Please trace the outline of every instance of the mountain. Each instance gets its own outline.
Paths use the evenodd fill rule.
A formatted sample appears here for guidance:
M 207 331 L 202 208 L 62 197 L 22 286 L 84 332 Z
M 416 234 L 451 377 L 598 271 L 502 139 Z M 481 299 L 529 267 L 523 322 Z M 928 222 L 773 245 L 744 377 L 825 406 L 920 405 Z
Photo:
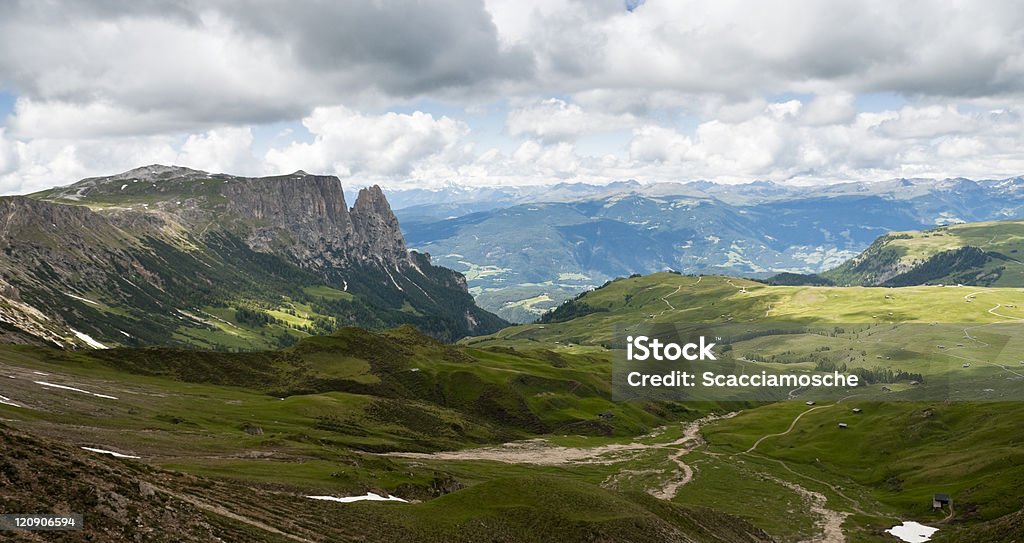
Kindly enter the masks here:
M 921 231 L 894 232 L 880 237 L 862 253 L 836 268 L 823 273 L 819 277 L 833 284 L 872 286 L 904 286 L 930 284 L 961 284 L 991 287 L 1024 287 L 1024 263 L 1020 259 L 1024 250 L 1024 221 L 994 221 L 943 226 Z
M 246 178 L 159 165 L 141 168 L 113 176 L 89 179 L 25 197 L 0 197 L 0 247 L 5 255 L 0 273 L 0 321 L 8 329 L 62 346 L 186 345 L 247 351 L 287 344 L 307 335 L 353 324 L 377 328 L 409 323 L 445 341 L 498 329 L 505 322 L 475 305 L 460 274 L 431 264 L 428 254 L 407 250 L 399 225 L 379 187 L 363 189 L 349 209 L 338 178 L 297 172 L 284 177 Z
M 402 194 L 406 205 L 429 197 L 441 204 L 421 204 L 397 210 L 410 246 L 435 254 L 436 262 L 464 273 L 479 305 L 511 321 L 528 322 L 579 292 L 613 278 L 673 269 L 688 273 L 723 273 L 764 278 L 783 272 L 802 274 L 825 272 L 856 256 L 880 236 L 889 232 L 922 229 L 944 224 L 1024 217 L 1024 177 L 999 180 L 932 179 L 900 179 L 876 182 L 797 187 L 762 181 L 731 186 L 706 182 L 641 184 L 633 181 L 603 186 L 575 184 L 554 185 L 547 193 L 528 188 L 436 190 Z
M 735 206 L 710 197 L 663 196 L 651 197 L 631 194 L 574 202 L 525 204 L 439 221 L 403 220 L 408 243 L 435 256 L 437 262 L 464 273 L 479 304 L 511 321 L 528 322 L 563 300 L 614 277 L 672 269 L 692 273 L 731 273 L 763 277 L 780 270 L 806 272 L 828 269 L 855 255 L 882 232 L 921 225 L 903 205 L 874 196 L 847 196 L 825 199 L 771 202 L 755 206 Z

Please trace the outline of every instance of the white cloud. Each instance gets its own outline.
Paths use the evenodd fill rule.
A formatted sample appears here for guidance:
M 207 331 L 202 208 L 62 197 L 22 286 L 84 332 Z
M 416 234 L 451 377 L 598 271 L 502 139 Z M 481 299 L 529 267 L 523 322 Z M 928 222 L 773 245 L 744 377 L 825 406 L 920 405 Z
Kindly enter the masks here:
M 360 174 L 399 177 L 407 175 L 425 162 L 460 159 L 466 151 L 462 141 L 470 132 L 466 124 L 445 116 L 435 119 L 432 115 L 418 111 L 411 114 L 387 113 L 380 115 L 365 115 L 342 106 L 317 108 L 302 123 L 315 138 L 311 143 L 293 143 L 282 149 L 272 149 L 267 154 L 266 161 L 280 171 L 303 170 L 332 173 L 345 177 Z
M 916 107 L 910 106 L 902 108 L 895 117 L 882 121 L 877 128 L 890 137 L 908 139 L 938 137 L 952 134 L 972 132 L 977 129 L 982 119 L 976 115 L 970 115 L 960 112 L 955 105 L 933 105 L 922 107 Z
M 837 93 L 816 96 L 802 109 L 801 116 L 802 123 L 813 125 L 822 125 L 848 123 L 856 116 L 855 97 L 849 93 L 841 92 Z
M 266 173 L 252 153 L 253 138 L 251 129 L 247 127 L 228 127 L 211 130 L 204 134 L 194 134 L 189 136 L 182 146 L 175 163 L 187 165 L 192 168 L 214 172 L 228 172 L 238 175 L 258 175 Z
M 24 192 L 158 161 L 251 175 L 301 169 L 377 182 L 541 183 L 561 179 L 592 181 L 632 178 L 656 180 L 863 179 L 908 175 L 987 177 L 1024 172 L 1024 109 L 1024 11 L 1008 0 L 974 4 L 939 0 L 924 10 L 915 2 L 872 0 L 750 2 L 651 1 L 627 11 L 622 3 L 572 0 L 391 0 L 383 2 L 309 3 L 265 2 L 257 10 L 238 2 L 133 4 L 24 2 L 6 6 L 0 19 L 0 88 L 18 99 L 0 130 L 0 192 Z M 305 128 L 268 137 L 263 125 L 301 120 Z M 866 92 L 892 98 L 893 104 L 857 111 Z
M 0 126 L 0 177 L 18 169 L 18 159 L 15 147 L 15 143 L 6 138 L 5 129 Z
M 54 186 L 67 184 L 89 176 L 109 174 L 127 170 L 140 165 L 154 163 L 173 163 L 177 154 L 174 138 L 163 136 L 150 136 L 113 139 L 68 140 L 52 139 L 39 139 L 28 141 L 16 141 L 13 146 L 18 166 L 16 170 L 0 176 L 0 191 L 6 194 L 15 193 L 28 193 Z
M 672 129 L 652 125 L 648 125 L 635 130 L 630 144 L 629 153 L 631 158 L 642 163 L 659 162 L 681 162 L 690 158 L 689 154 L 693 146 L 692 139 Z
M 160 135 L 79 139 L 55 139 L 43 138 L 24 141 L 9 141 L 0 128 L 0 193 L 28 193 L 54 186 L 68 184 L 87 177 L 109 175 L 152 163 L 178 164 L 214 172 L 260 175 L 271 173 L 265 163 L 254 158 L 251 151 L 252 136 L 249 128 L 222 128 L 191 135 L 186 138 Z
M 883 91 L 940 96 L 975 96 L 1021 92 L 1024 88 L 1023 36 L 1016 30 L 1024 20 L 1024 13 L 1011 2 L 989 2 L 982 5 L 938 1 L 925 10 L 913 2 L 869 1 L 820 2 L 813 0 L 750 3 L 741 1 L 703 2 L 649 2 L 632 12 L 584 1 L 555 2 L 543 9 L 514 0 L 487 0 L 501 37 L 509 43 L 530 45 L 538 59 L 539 81 L 576 92 L 596 88 L 638 88 L 751 97 L 781 92 L 850 93 Z
M 555 98 L 551 98 L 509 111 L 507 118 L 508 131 L 514 136 L 524 136 L 535 137 L 546 142 L 573 140 L 581 136 L 629 128 L 637 124 L 638 120 L 632 114 L 620 114 L 616 115 L 598 112 L 585 111 L 579 105 Z
M 949 106 L 909 106 L 893 111 L 858 114 L 844 122 L 838 122 L 838 116 L 825 123 L 809 123 L 807 109 L 791 102 L 767 105 L 760 115 L 739 122 L 707 121 L 699 124 L 692 137 L 665 127 L 647 126 L 634 130 L 630 149 L 631 167 L 658 177 L 717 179 L 727 181 L 766 178 L 777 180 L 799 179 L 808 181 L 867 180 L 898 176 L 920 176 L 945 177 L 951 174 L 980 177 L 1016 175 L 1024 169 L 1024 146 L 1018 137 L 1007 135 L 1024 133 L 1024 119 L 1014 111 L 965 111 Z

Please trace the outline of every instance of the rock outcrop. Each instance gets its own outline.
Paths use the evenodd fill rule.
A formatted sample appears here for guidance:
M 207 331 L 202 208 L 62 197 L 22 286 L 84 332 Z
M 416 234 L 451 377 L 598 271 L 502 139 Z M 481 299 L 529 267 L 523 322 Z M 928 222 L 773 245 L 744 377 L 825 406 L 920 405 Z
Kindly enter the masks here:
M 347 207 L 340 180 L 332 176 L 296 174 L 289 176 L 233 180 L 224 184 L 222 190 L 229 212 L 255 221 L 255 226 L 246 238 L 252 249 L 262 252 L 287 251 L 301 266 L 319 270 L 346 267 L 356 263 L 374 262 L 394 267 L 410 263 L 409 255 L 399 224 L 379 186 L 361 189 L 352 209 Z
M 246 178 L 155 164 L 106 178 L 94 178 L 27 197 L 0 198 L 0 248 L 6 257 L 0 263 L 0 323 L 7 327 L 0 339 L 18 337 L 21 331 L 48 342 L 80 347 L 95 345 L 190 345 L 239 348 L 237 339 L 218 340 L 236 311 L 259 339 L 250 348 L 280 347 L 304 333 L 327 333 L 340 326 L 361 325 L 377 329 L 409 323 L 440 339 L 453 340 L 466 335 L 491 333 L 506 323 L 476 306 L 460 273 L 431 265 L 429 255 L 408 251 L 398 222 L 379 186 L 362 189 L 350 209 L 339 178 L 298 172 L 280 177 Z M 309 318 L 301 325 L 267 315 L 268 310 L 296 311 L 294 304 L 301 304 Z M 214 308 L 227 308 L 230 313 L 213 315 Z

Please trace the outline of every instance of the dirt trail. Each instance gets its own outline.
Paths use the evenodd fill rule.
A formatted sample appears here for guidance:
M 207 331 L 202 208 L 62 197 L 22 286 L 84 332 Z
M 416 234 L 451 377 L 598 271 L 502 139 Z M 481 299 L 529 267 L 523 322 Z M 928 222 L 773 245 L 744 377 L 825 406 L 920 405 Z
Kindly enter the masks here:
M 996 312 L 995 310 L 1003 306 L 1001 303 L 997 303 L 994 307 L 988 310 L 990 314 L 1008 319 L 1015 320 L 1024 320 L 1020 317 L 1011 316 Z
M 975 342 L 983 348 L 989 346 L 989 344 L 972 335 L 969 331 L 990 326 L 1015 322 L 1023 320 L 1022 318 L 997 313 L 994 311 L 1003 305 L 998 302 L 994 307 L 988 310 L 990 314 L 1008 319 L 1007 321 L 1000 321 L 981 324 L 974 326 L 963 328 L 964 339 Z M 1002 364 L 997 363 L 970 357 L 961 356 L 953 353 L 955 351 L 966 349 L 966 347 L 959 346 L 947 349 L 937 354 L 942 354 L 968 362 L 1000 368 L 1010 374 L 1024 378 L 1024 374 L 1017 372 Z M 989 291 L 977 291 L 980 293 Z
M 699 434 L 702 427 L 712 422 L 735 416 L 736 411 L 725 415 L 710 415 L 685 424 L 682 437 L 672 442 L 651 444 L 638 442 L 622 444 L 611 444 L 594 447 L 566 447 L 554 445 L 543 439 L 506 443 L 500 446 L 432 453 L 393 452 L 383 454 L 387 456 L 431 460 L 460 461 L 494 461 L 512 464 L 558 465 L 575 464 L 614 464 L 630 460 L 643 451 L 679 448 L 668 457 L 677 467 L 672 478 L 659 488 L 649 490 L 650 494 L 661 499 L 670 500 L 675 496 L 679 488 L 692 480 L 694 469 L 682 461 L 682 457 L 706 443 Z
M 789 434 L 795 427 L 798 421 L 804 416 L 813 411 L 830 407 L 835 404 L 830 404 L 826 405 L 822 405 L 810 408 L 802 412 L 795 417 L 788 428 L 784 432 L 764 435 L 756 441 L 754 443 L 750 448 L 745 451 L 745 453 L 751 453 L 765 440 L 772 437 L 777 437 Z
M 846 543 L 846 538 L 842 530 L 842 525 L 851 513 L 835 511 L 827 508 L 827 498 L 821 493 L 809 490 L 798 484 L 769 476 L 769 479 L 795 492 L 803 498 L 808 504 L 810 511 L 819 517 L 816 523 L 821 532 L 817 537 L 804 540 L 800 543 Z
M 683 461 L 683 457 L 706 443 L 701 436 L 700 431 L 703 426 L 714 421 L 735 417 L 739 412 L 732 412 L 722 416 L 710 416 L 688 423 L 684 429 L 683 437 L 670 445 L 681 447 L 678 451 L 669 456 L 669 460 L 675 463 L 679 469 L 675 472 L 675 476 L 664 483 L 660 489 L 652 489 L 648 491 L 652 496 L 664 500 L 670 500 L 675 497 L 680 487 L 684 486 L 692 480 L 694 475 L 694 469 Z
M 569 464 L 611 464 L 627 460 L 632 457 L 630 453 L 654 447 L 643 443 L 612 444 L 589 448 L 564 447 L 552 444 L 545 439 L 540 438 L 522 441 L 505 443 L 499 446 L 430 453 L 396 452 L 384 453 L 383 456 L 432 460 L 459 461 L 465 460 L 478 461 L 493 461 L 512 464 L 558 465 Z
M 667 298 L 676 294 L 681 290 L 682 286 L 677 286 L 676 290 L 660 299 L 668 306 L 668 310 L 676 310 L 676 308 L 669 302 Z

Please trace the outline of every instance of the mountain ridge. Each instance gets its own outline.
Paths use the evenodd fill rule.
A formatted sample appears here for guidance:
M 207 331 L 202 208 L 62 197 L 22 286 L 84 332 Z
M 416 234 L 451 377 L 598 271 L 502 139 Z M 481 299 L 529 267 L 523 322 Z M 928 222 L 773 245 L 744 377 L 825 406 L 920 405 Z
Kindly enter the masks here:
M 339 178 L 301 173 L 263 178 L 246 178 L 154 164 L 105 178 L 92 178 L 25 197 L 0 197 L 0 246 L 8 257 L 0 273 L 6 294 L 0 302 L 0 321 L 62 346 L 171 344 L 236 349 L 268 348 L 289 343 L 307 334 L 355 324 L 376 328 L 412 323 L 435 337 L 448 340 L 503 326 L 502 320 L 476 307 L 460 274 L 431 264 L 429 255 L 408 250 L 397 220 L 379 186 L 361 190 L 353 206 L 348 208 Z
M 848 183 L 798 188 L 765 180 L 731 186 L 704 182 L 640 184 L 631 182 L 613 186 L 558 184 L 546 192 L 528 187 L 464 189 L 420 190 L 419 200 L 441 203 L 416 205 L 412 194 L 394 195 L 404 206 L 396 210 L 411 246 L 436 254 L 437 262 L 465 273 L 479 305 L 515 322 L 529 322 L 578 293 L 616 277 L 673 270 L 689 273 L 720 273 L 765 279 L 782 272 L 801 274 L 825 272 L 858 255 L 884 233 L 923 229 L 939 225 L 1024 217 L 1024 177 L 994 180 L 942 179 L 895 179 L 863 184 Z
M 859 255 L 838 267 L 819 275 L 837 285 L 885 286 L 906 286 L 928 284 L 963 284 L 990 287 L 1024 287 L 1024 264 L 1019 259 L 1020 251 L 1024 250 L 1024 221 L 1010 220 L 959 224 L 938 227 L 926 230 L 894 232 L 880 237 Z

